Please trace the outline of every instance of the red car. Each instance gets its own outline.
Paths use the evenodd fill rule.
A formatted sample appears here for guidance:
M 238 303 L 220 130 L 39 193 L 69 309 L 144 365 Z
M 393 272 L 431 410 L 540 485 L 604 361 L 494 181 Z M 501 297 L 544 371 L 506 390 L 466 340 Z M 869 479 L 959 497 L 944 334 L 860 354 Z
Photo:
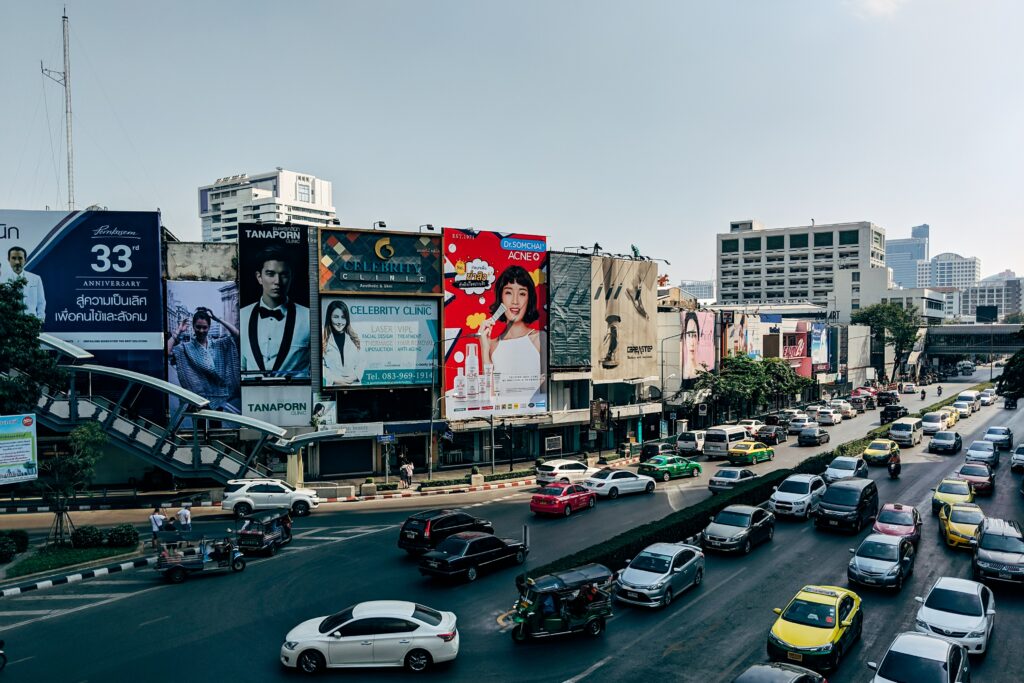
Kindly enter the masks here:
M 568 517 L 575 511 L 594 507 L 596 503 L 596 494 L 577 484 L 556 482 L 548 485 L 532 496 L 529 509 L 535 514 L 562 515 Z
M 962 465 L 952 473 L 952 477 L 962 479 L 969 481 L 974 489 L 976 494 L 987 495 L 991 496 L 994 492 L 994 474 L 987 464 L 975 462 L 970 462 Z
M 889 503 L 884 505 L 878 515 L 872 530 L 876 533 L 906 538 L 916 545 L 921 538 L 922 518 L 916 507 L 897 503 Z

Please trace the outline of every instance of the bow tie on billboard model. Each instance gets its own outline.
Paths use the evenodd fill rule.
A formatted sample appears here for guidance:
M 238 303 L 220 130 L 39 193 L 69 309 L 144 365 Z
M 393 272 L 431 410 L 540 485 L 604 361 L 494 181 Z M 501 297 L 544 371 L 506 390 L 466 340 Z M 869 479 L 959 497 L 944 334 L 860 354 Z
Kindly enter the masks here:
M 278 321 L 282 321 L 285 317 L 283 312 L 279 310 L 275 309 L 269 309 L 261 306 L 259 309 L 259 315 L 261 319 L 272 318 Z

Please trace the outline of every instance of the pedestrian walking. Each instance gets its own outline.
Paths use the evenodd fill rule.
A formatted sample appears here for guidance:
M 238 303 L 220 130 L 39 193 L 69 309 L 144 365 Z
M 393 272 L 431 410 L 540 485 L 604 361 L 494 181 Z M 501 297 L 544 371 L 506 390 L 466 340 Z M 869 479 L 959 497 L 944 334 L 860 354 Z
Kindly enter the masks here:
M 150 517 L 152 532 L 152 545 L 154 549 L 157 547 L 157 543 L 158 533 L 161 531 L 166 520 L 166 516 L 162 514 L 159 507 L 155 507 L 153 512 Z
M 176 513 L 179 529 L 183 531 L 191 531 L 192 529 L 190 503 L 183 503 L 181 509 Z
M 412 488 L 414 469 L 412 463 L 407 461 L 402 467 L 402 477 L 405 484 L 405 488 Z

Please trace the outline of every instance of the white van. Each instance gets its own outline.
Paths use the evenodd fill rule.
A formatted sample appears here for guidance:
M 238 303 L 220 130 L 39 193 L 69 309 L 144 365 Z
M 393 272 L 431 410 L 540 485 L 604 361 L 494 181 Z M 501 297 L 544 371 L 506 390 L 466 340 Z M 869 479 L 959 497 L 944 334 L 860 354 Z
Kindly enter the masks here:
M 962 391 L 958 396 L 956 400 L 959 402 L 966 402 L 972 404 L 972 413 L 979 411 L 981 406 L 980 399 L 980 392 L 972 390 Z
M 692 431 L 685 431 L 679 434 L 677 441 L 677 449 L 680 454 L 698 454 L 704 452 L 705 436 L 705 431 L 701 430 L 694 430 Z
M 921 442 L 923 438 L 923 423 L 921 418 L 913 417 L 905 417 L 897 420 L 890 426 L 889 437 L 891 440 L 902 446 L 913 446 Z
M 709 458 L 725 458 L 730 448 L 739 442 L 751 438 L 745 428 L 737 425 L 718 425 L 705 431 L 704 454 Z
M 939 431 L 946 430 L 949 426 L 949 414 L 945 411 L 934 411 L 926 414 L 922 417 L 924 435 L 932 435 Z

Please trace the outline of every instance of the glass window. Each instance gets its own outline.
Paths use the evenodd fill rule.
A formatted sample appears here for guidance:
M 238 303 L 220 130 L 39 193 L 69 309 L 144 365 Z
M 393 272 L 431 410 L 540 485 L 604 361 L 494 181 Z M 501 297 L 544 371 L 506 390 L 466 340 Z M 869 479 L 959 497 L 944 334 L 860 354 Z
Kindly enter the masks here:
M 860 273 L 859 271 L 855 271 L 851 273 L 851 278 L 852 282 L 860 282 Z
M 818 232 L 814 234 L 814 246 L 817 247 L 833 246 L 833 232 Z
M 413 617 L 432 626 L 436 626 L 440 624 L 443 619 L 443 615 L 438 611 L 424 605 L 416 604 L 413 614 Z
M 761 240 L 760 236 L 755 238 L 744 238 L 744 251 L 761 251 Z
M 739 250 L 739 239 L 728 239 L 726 240 L 722 240 L 721 245 L 721 249 L 722 253 L 737 253 Z
M 839 231 L 839 241 L 840 245 L 855 245 L 859 244 L 859 230 L 856 230 Z
M 799 248 L 806 248 L 808 245 L 808 234 L 792 234 L 789 239 L 790 244 L 790 248 L 794 249 Z
M 372 635 L 376 633 L 377 623 L 378 619 L 358 619 L 347 624 L 338 631 L 342 637 L 350 637 Z
M 785 249 L 785 243 L 784 236 L 780 235 L 778 236 L 770 236 L 766 238 L 766 248 L 770 250 L 781 249 Z

